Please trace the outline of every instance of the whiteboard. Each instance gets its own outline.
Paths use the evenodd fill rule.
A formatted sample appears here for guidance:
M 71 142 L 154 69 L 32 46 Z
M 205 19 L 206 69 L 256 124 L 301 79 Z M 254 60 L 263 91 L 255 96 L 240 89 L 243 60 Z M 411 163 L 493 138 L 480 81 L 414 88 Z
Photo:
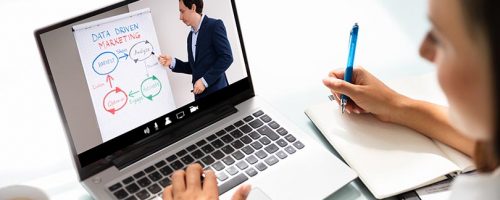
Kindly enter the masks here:
M 93 104 L 103 142 L 105 142 L 174 110 L 176 107 L 166 71 L 158 62 L 158 57 L 160 50 L 150 9 L 148 8 L 74 26 L 73 31 Z

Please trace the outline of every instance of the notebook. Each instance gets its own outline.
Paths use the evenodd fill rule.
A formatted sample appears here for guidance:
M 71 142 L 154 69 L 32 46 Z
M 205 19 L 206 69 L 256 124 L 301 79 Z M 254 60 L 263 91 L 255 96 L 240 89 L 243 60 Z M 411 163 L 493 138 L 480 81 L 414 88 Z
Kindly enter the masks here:
M 457 150 L 425 136 L 409 128 L 393 124 L 382 122 L 370 115 L 342 115 L 338 105 L 332 101 L 325 102 L 309 107 L 305 112 L 306 114 L 330 143 L 339 153 L 350 167 L 356 171 L 363 182 L 376 198 L 380 199 L 392 196 L 446 179 L 446 175 L 454 173 L 460 173 L 474 170 L 474 165 L 471 159 Z M 435 72 L 408 79 L 389 82 L 388 86 L 401 93 L 416 99 L 425 100 L 442 105 L 447 104 L 444 96 L 437 82 Z

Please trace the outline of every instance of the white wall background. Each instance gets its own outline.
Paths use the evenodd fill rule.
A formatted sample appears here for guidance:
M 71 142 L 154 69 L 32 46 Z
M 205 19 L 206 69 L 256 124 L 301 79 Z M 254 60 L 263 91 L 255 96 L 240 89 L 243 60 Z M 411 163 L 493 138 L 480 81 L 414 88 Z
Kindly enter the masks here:
M 146 8 L 151 8 L 159 43 L 163 54 L 168 54 L 178 58 L 184 61 L 188 61 L 187 48 L 187 37 L 192 28 L 185 25 L 179 18 L 179 0 L 143 0 L 135 3 L 129 6 L 130 11 Z M 226 28 L 229 41 L 232 49 L 234 61 L 226 72 L 229 84 L 231 84 L 246 77 L 243 58 L 241 52 L 239 51 L 240 47 L 232 9 L 229 0 L 204 0 L 204 6 L 203 13 L 212 18 L 218 19 L 222 19 Z M 194 95 L 190 92 L 193 88 L 191 81 L 191 75 L 176 73 L 167 70 L 169 78 L 175 97 L 174 97 L 178 108 L 194 101 Z
M 321 80 L 332 68 L 341 68 L 346 64 L 347 54 L 348 32 L 355 21 L 361 24 L 359 47 L 355 63 L 360 64 L 384 80 L 418 75 L 433 71 L 433 67 L 420 59 L 417 52 L 419 43 L 428 27 L 426 16 L 426 1 L 418 0 L 320 0 L 316 1 L 296 0 L 237 0 L 238 9 L 256 92 L 305 130 L 309 130 L 306 117 L 302 114 L 305 106 L 324 99 L 328 92 L 321 84 Z M 64 133 L 36 45 L 32 30 L 117 1 L 113 0 L 91 0 L 79 1 L 57 0 L 0 0 L 0 19 L 4 28 L 0 34 L 0 58 L 3 62 L 0 69 L 0 186 L 21 183 L 60 172 L 69 171 L 70 176 L 65 175 L 59 183 L 53 183 L 55 189 L 48 191 L 50 194 L 63 191 L 70 191 L 68 182 L 77 186 L 75 172 L 71 170 L 72 166 Z M 185 41 L 188 29 L 184 27 L 181 39 Z M 71 196 L 65 199 L 77 199 L 79 196 Z M 78 194 L 84 193 L 80 187 Z

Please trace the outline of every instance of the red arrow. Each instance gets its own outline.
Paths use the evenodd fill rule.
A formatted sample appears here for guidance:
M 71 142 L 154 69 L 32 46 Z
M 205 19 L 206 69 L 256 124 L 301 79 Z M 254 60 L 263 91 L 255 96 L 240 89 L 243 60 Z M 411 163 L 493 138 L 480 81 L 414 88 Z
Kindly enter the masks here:
M 109 82 L 110 88 L 113 88 L 112 84 L 112 80 L 113 82 L 114 78 L 108 74 L 106 78 L 106 82 Z

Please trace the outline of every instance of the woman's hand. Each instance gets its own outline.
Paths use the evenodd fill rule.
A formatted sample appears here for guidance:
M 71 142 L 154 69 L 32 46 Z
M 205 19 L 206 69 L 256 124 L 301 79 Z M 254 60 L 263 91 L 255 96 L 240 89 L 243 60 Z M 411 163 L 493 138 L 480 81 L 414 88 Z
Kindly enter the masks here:
M 198 164 L 192 164 L 187 167 L 186 171 L 182 170 L 176 171 L 172 176 L 172 185 L 166 187 L 163 193 L 163 200 L 217 200 L 219 197 L 217 182 L 215 174 L 212 170 L 203 171 L 203 168 Z M 239 188 L 233 195 L 232 200 L 245 200 L 249 193 L 251 188 L 249 185 L 244 185 Z M 201 180 L 202 174 L 205 175 L 203 183 Z
M 327 86 L 335 97 L 336 101 L 340 104 L 340 98 L 341 94 L 345 94 L 351 99 L 346 106 L 346 112 L 351 113 L 371 113 L 380 120 L 390 122 L 395 122 L 393 118 L 397 117 L 394 111 L 398 110 L 398 106 L 407 98 L 397 93 L 388 87 L 367 71 L 361 67 L 356 67 L 353 71 L 352 84 L 344 81 L 344 70 L 341 69 L 330 72 L 328 77 L 323 80 L 324 85 Z

